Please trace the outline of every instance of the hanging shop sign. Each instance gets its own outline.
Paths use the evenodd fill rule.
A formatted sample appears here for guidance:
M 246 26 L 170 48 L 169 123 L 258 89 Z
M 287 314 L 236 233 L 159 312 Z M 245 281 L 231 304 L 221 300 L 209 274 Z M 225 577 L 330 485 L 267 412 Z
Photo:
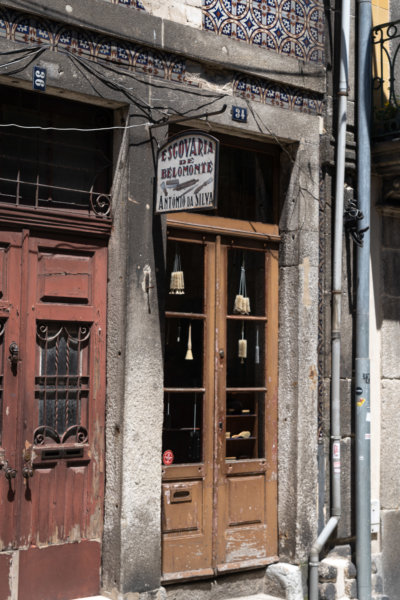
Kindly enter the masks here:
M 172 212 L 183 211 L 215 209 L 217 205 L 217 188 L 219 141 L 211 135 L 198 131 L 189 131 L 173 137 L 159 150 L 157 158 L 157 176 L 155 190 L 155 213 L 159 214 Z

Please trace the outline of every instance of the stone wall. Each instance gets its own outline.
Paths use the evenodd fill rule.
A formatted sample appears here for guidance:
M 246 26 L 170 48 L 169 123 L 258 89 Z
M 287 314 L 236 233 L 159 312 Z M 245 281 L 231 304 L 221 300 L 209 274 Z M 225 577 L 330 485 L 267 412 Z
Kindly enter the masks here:
M 400 262 L 400 218 L 382 214 L 381 281 L 381 445 L 381 474 L 380 478 L 381 498 L 381 526 L 385 593 L 394 599 L 397 595 L 400 584 L 400 574 L 395 564 L 399 559 L 398 545 L 395 541 L 400 535 L 400 459 L 397 449 L 400 444 L 400 422 L 398 406 L 400 394 L 400 368 L 398 358 L 400 350 L 400 324 L 399 320 L 400 310 L 400 291 L 398 273 Z

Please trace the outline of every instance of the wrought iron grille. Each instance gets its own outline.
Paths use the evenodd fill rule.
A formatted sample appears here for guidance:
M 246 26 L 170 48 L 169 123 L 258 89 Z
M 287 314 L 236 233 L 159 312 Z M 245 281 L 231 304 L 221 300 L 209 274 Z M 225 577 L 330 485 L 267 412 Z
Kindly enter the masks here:
M 110 194 L 94 192 L 93 187 L 88 190 L 84 190 L 45 184 L 40 183 L 38 175 L 35 182 L 31 182 L 22 180 L 18 171 L 16 179 L 4 178 L 0 177 L 0 201 L 14 204 L 16 206 L 30 206 L 36 208 L 44 208 L 77 209 L 86 211 L 100 217 L 110 217 L 111 202 L 111 198 Z
M 68 441 L 83 443 L 87 441 L 88 404 L 89 390 L 89 350 L 90 326 L 86 324 L 44 323 L 38 323 L 37 327 L 38 367 L 38 374 L 36 378 L 36 397 L 38 401 L 39 424 L 34 434 L 34 444 L 41 445 L 49 441 L 53 443 L 63 443 Z
M 373 133 L 374 137 L 398 135 L 400 131 L 400 63 L 398 59 L 400 47 L 400 20 L 378 25 L 372 29 L 373 55 Z

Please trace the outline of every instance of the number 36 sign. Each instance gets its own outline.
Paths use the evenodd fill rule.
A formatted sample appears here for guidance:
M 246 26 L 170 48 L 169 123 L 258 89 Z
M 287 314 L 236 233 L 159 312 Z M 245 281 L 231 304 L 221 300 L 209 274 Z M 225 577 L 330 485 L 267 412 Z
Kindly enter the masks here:
M 42 67 L 34 66 L 33 71 L 33 89 L 36 90 L 45 91 L 46 87 L 46 69 Z

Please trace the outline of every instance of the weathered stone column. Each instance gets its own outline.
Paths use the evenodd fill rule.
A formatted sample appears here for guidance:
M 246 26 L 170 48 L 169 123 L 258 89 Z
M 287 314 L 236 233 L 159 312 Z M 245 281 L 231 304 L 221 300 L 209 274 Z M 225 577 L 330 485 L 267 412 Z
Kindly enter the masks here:
M 103 591 L 117 598 L 129 598 L 129 594 L 157 590 L 160 585 L 161 555 L 161 517 L 160 512 L 162 423 L 163 415 L 163 367 L 160 319 L 157 294 L 162 286 L 157 280 L 157 269 L 163 275 L 163 238 L 160 219 L 153 216 L 153 154 L 148 125 L 130 130 L 127 134 L 117 168 L 121 171 L 119 188 L 114 197 L 114 233 L 110 246 L 109 287 L 108 377 L 109 387 L 107 418 L 107 479 L 103 565 Z M 141 123 L 136 117 L 131 123 Z

